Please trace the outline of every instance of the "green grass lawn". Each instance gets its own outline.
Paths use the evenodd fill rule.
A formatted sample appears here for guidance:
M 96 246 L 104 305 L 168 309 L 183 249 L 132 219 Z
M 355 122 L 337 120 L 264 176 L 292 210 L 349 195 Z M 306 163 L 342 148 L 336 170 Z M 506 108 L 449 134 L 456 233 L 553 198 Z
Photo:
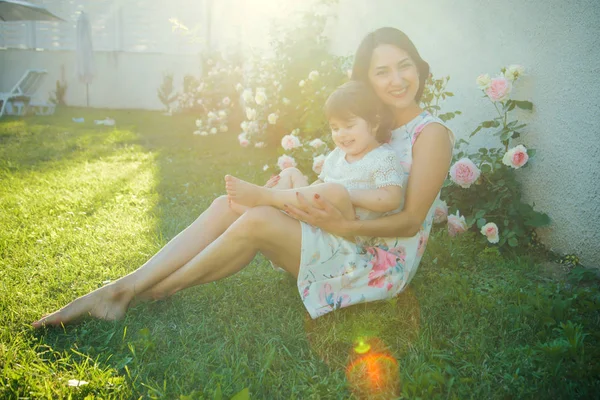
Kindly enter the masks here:
M 64 329 L 33 330 L 29 324 L 40 316 L 138 267 L 209 206 L 212 199 L 224 192 L 223 176 L 228 173 L 261 183 L 270 175 L 261 168 L 276 157 L 274 150 L 240 148 L 235 132 L 206 137 L 193 136 L 194 117 L 167 117 L 154 112 L 65 109 L 54 116 L 0 120 L 0 398 L 119 398 L 222 399 L 315 399 L 378 398 L 394 398 L 384 390 L 376 397 L 376 388 L 387 385 L 402 398 L 487 399 L 594 398 L 600 389 L 600 294 L 597 281 L 589 273 L 550 277 L 533 256 L 504 256 L 479 246 L 471 234 L 452 239 L 441 229 L 434 231 L 425 257 L 410 288 L 393 301 L 357 306 L 312 321 L 307 317 L 292 278 L 271 269 L 260 255 L 242 272 L 223 281 L 189 289 L 166 300 L 139 305 L 118 322 L 87 321 Z M 116 119 L 117 128 L 96 126 L 91 122 L 107 115 Z M 69 380 L 87 381 L 82 387 L 69 386 Z M 86 116 L 85 124 L 75 124 L 71 117 Z

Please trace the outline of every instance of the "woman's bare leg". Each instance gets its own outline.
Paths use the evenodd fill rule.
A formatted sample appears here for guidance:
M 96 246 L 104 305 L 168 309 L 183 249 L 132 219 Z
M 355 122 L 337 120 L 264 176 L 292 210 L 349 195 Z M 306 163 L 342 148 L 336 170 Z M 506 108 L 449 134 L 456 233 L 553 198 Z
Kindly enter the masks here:
M 284 190 L 279 190 L 276 188 L 267 188 L 258 186 L 229 175 L 225 176 L 226 184 L 226 190 L 229 198 L 233 205 L 239 205 L 247 207 L 264 206 L 272 206 L 280 209 L 284 209 L 286 204 L 298 206 L 297 193 L 301 193 L 306 199 L 311 199 L 316 195 L 323 196 L 329 200 L 343 214 L 345 218 L 351 219 L 355 218 L 354 208 L 350 200 L 349 194 L 346 188 L 341 185 L 332 183 L 326 183 Z
M 273 208 L 267 207 L 257 207 L 247 212 L 228 228 L 224 233 L 211 243 L 202 251 L 183 266 L 165 278 L 162 273 L 154 268 L 140 268 L 132 273 L 106 286 L 77 299 L 62 309 L 34 323 L 34 327 L 65 324 L 84 316 L 89 316 L 111 320 L 121 318 L 137 290 L 144 291 L 155 285 L 157 289 L 168 295 L 187 287 L 224 278 L 240 270 L 250 262 L 259 251 L 297 277 L 300 262 L 301 232 L 300 223 Z
M 167 297 L 185 288 L 222 279 L 237 272 L 247 265 L 255 256 L 258 251 L 262 252 L 268 259 L 280 266 L 297 279 L 299 269 L 301 245 L 301 227 L 298 221 L 271 207 L 256 207 L 247 211 L 228 229 L 216 240 L 184 266 L 154 287 L 158 297 Z
M 33 323 L 36 328 L 45 325 L 59 325 L 81 317 L 89 315 L 108 320 L 117 319 L 123 316 L 134 296 L 138 295 L 142 299 L 153 298 L 152 286 L 158 283 L 183 266 L 224 232 L 240 216 L 229 208 L 227 196 L 221 196 L 213 201 L 210 207 L 206 210 L 189 226 L 174 238 L 140 268 L 128 275 L 108 285 L 94 291 L 70 303 L 61 309 Z M 129 287 L 124 286 L 125 281 Z

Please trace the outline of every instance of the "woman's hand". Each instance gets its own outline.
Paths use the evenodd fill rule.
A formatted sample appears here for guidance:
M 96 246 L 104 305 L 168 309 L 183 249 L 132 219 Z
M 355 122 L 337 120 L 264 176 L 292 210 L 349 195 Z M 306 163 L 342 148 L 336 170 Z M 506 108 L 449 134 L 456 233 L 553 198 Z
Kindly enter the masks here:
M 320 228 L 329 233 L 340 236 L 353 236 L 353 225 L 357 221 L 346 219 L 339 210 L 323 197 L 316 195 L 313 199 L 314 204 L 310 204 L 302 194 L 297 193 L 299 206 L 286 205 L 285 210 L 290 216 L 294 218 Z

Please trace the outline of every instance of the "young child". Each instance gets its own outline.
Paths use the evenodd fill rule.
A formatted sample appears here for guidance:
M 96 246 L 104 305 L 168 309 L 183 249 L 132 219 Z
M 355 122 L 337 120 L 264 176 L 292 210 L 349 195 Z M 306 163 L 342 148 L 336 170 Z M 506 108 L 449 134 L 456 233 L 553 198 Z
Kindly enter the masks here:
M 235 211 L 241 213 L 249 207 L 264 205 L 284 209 L 285 204 L 298 205 L 297 192 L 302 194 L 306 199 L 311 199 L 315 196 L 322 196 L 334 204 L 346 218 L 373 219 L 387 212 L 399 211 L 403 197 L 402 191 L 403 177 L 395 152 L 385 143 L 389 140 L 391 132 L 391 118 L 387 117 L 386 110 L 370 87 L 362 82 L 350 81 L 336 89 L 326 101 L 325 110 L 336 147 L 326 158 L 317 181 L 309 186 L 307 180 L 297 168 L 288 168 L 282 171 L 277 185 L 271 188 L 261 187 L 228 175 L 225 177 L 227 194 L 230 200 L 230 207 Z M 358 242 L 369 238 L 356 238 Z

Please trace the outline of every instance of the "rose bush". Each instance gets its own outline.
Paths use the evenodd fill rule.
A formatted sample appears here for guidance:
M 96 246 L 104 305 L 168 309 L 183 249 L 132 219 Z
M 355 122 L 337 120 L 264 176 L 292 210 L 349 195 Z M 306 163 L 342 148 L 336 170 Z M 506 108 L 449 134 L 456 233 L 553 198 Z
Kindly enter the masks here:
M 520 184 L 517 179 L 516 170 L 529 166 L 528 162 L 535 154 L 535 150 L 527 148 L 521 144 L 509 148 L 511 142 L 520 137 L 525 124 L 511 118 L 515 109 L 530 111 L 534 107 L 531 102 L 511 99 L 513 84 L 524 75 L 524 67 L 517 65 L 512 65 L 502 69 L 498 77 L 492 78 L 487 74 L 478 75 L 475 83 L 494 107 L 498 115 L 494 119 L 482 122 L 471 134 L 471 137 L 483 130 L 499 138 L 502 147 L 483 147 L 475 152 L 469 152 L 466 146 L 469 142 L 459 139 L 449 178 L 444 184 L 442 196 L 452 210 L 459 210 L 465 217 L 465 225 L 475 230 L 479 230 L 487 242 L 501 246 L 515 247 L 529 244 L 535 228 L 547 225 L 550 221 L 546 214 L 534 210 L 533 206 L 522 201 Z M 456 217 L 452 219 L 448 216 L 449 231 L 455 234 Z

